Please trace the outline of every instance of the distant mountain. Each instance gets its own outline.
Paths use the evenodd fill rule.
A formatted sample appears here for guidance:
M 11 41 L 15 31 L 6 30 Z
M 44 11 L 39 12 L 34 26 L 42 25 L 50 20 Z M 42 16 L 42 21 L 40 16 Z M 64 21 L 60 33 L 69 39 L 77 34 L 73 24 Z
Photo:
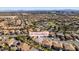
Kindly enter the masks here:
M 67 9 L 69 10 L 32 10 L 28 11 L 30 10 L 27 11 L 23 10 L 11 11 L 4 11 L 0 12 L 1 13 L 27 13 L 40 14 L 46 14 L 50 13 L 50 14 L 54 13 L 59 14 L 64 14 L 62 15 L 69 14 L 70 15 L 79 14 L 79 10 L 73 10 Z

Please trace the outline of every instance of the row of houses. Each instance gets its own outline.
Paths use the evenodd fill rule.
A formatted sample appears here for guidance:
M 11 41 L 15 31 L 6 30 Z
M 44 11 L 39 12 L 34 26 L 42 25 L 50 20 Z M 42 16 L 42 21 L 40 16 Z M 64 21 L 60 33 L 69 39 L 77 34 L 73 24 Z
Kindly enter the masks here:
M 47 48 L 51 48 L 53 51 L 53 49 L 55 50 L 59 50 L 68 51 L 66 50 L 71 51 L 79 50 L 79 47 L 74 44 L 73 42 L 77 41 L 78 43 L 79 41 L 79 36 L 76 34 L 66 34 L 64 35 L 63 33 L 59 33 L 51 32 L 48 34 L 52 35 L 47 37 L 48 36 L 33 36 L 32 39 L 33 40 L 43 46 Z M 57 33 L 57 37 L 56 35 Z
M 16 40 L 16 38 L 12 37 L 14 38 L 4 37 L 0 37 L 0 51 L 6 51 L 4 50 L 15 51 L 37 51 L 37 49 L 24 42 L 19 41 L 21 40 Z

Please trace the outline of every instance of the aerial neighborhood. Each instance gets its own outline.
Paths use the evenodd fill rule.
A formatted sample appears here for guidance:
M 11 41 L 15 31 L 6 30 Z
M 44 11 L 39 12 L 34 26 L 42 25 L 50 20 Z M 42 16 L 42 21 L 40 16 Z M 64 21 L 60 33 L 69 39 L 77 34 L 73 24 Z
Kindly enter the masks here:
M 69 10 L 65 11 L 60 10 L 58 11 L 30 11 L 24 12 L 26 11 L 20 12 L 0 12 L 0 51 L 79 51 L 79 13 L 76 11 L 72 11 L 66 12 Z

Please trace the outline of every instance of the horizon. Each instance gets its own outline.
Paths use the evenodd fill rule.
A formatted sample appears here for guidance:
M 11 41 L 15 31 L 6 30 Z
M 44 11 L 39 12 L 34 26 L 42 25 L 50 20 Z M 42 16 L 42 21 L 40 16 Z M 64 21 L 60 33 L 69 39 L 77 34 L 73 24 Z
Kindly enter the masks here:
M 47 11 L 54 10 L 79 10 L 79 7 L 0 7 L 0 12 L 9 11 L 44 11 L 49 10 Z

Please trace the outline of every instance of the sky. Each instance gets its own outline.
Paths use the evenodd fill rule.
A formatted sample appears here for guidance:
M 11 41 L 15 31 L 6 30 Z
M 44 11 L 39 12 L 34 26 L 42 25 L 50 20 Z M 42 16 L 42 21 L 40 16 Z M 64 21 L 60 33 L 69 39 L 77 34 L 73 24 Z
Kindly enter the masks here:
M 11 11 L 24 10 L 26 11 L 31 10 L 64 10 L 68 9 L 73 10 L 79 10 L 79 7 L 0 7 L 0 11 Z

